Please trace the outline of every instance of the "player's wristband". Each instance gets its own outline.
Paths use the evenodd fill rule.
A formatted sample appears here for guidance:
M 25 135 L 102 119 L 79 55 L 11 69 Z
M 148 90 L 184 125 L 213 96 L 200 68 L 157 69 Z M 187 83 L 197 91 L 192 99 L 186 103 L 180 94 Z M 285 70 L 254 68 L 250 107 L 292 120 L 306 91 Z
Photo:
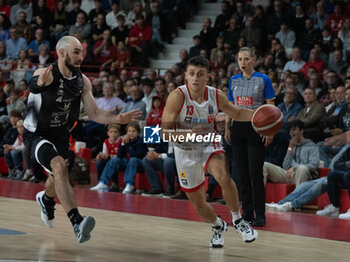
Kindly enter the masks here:
M 44 91 L 45 84 L 42 86 L 37 85 L 37 82 L 39 77 L 38 75 L 33 77 L 32 77 L 29 84 L 29 91 L 32 93 L 36 94 L 40 93 Z
M 288 151 L 292 151 L 292 148 L 290 147 L 288 147 Z

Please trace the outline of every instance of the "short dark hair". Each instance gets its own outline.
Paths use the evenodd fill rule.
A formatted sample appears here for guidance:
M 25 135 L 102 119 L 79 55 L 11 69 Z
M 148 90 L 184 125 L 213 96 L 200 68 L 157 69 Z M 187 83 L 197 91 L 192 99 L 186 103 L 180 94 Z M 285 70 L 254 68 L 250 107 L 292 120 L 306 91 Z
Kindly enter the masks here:
M 18 110 L 14 109 L 10 112 L 10 117 L 15 117 L 22 118 L 22 112 Z
M 136 130 L 139 134 L 141 133 L 141 129 L 139 124 L 135 122 L 130 122 L 126 127 L 126 132 L 130 126 L 131 127 L 132 127 L 136 129 Z
M 288 126 L 289 130 L 292 128 L 297 127 L 301 130 L 304 130 L 304 124 L 301 120 L 297 119 L 296 119 L 292 121 L 291 121 Z
M 153 81 L 148 78 L 143 79 L 141 81 L 141 85 L 144 86 L 149 86 L 153 88 L 154 86 L 154 85 Z
M 187 65 L 186 69 L 187 68 L 189 67 L 187 66 L 193 65 L 191 66 L 196 66 L 204 68 L 206 68 L 209 73 L 209 63 L 208 59 L 205 58 L 201 56 L 195 56 L 188 60 Z

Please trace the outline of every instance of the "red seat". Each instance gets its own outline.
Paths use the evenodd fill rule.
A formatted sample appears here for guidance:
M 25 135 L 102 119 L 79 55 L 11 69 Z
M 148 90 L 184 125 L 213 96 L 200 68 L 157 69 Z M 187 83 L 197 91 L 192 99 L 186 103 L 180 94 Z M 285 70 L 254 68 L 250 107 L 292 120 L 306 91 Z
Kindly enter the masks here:
M 270 182 L 266 183 L 265 195 L 266 199 L 265 201 L 268 203 L 272 202 L 276 203 L 283 199 L 290 193 L 295 189 L 295 185 L 278 183 L 268 183 Z
M 8 168 L 6 164 L 5 159 L 4 157 L 0 157 L 0 173 L 7 174 L 8 172 Z

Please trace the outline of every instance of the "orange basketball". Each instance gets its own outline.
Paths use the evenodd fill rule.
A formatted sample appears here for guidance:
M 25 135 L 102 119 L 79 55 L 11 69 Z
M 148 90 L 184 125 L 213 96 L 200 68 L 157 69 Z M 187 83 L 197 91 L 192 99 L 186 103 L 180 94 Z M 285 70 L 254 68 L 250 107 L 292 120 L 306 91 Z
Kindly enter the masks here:
M 264 136 L 271 136 L 276 134 L 282 128 L 283 124 L 283 115 L 281 111 L 275 106 L 269 104 L 265 104 L 257 108 L 252 117 L 251 122 L 253 127 L 256 132 Z

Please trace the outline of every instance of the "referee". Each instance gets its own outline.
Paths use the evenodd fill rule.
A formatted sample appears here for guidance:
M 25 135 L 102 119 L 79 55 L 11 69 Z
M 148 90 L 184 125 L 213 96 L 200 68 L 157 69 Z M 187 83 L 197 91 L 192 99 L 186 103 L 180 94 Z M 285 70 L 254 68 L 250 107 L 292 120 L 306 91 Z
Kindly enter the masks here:
M 250 221 L 253 226 L 263 226 L 266 224 L 265 211 L 265 190 L 263 180 L 263 166 L 265 154 L 265 146 L 269 145 L 272 141 L 273 137 L 262 137 L 254 131 L 250 122 L 242 122 L 232 121 L 226 114 L 225 137 L 226 141 L 232 145 L 233 159 L 239 179 L 238 189 L 240 190 L 243 212 L 243 216 L 246 221 Z M 255 109 L 266 102 L 266 103 L 274 105 L 275 94 L 269 77 L 261 73 L 254 71 L 255 56 L 252 50 L 248 47 L 244 47 L 239 50 L 238 57 L 238 66 L 243 73 L 230 77 L 228 99 L 240 108 L 244 108 Z

